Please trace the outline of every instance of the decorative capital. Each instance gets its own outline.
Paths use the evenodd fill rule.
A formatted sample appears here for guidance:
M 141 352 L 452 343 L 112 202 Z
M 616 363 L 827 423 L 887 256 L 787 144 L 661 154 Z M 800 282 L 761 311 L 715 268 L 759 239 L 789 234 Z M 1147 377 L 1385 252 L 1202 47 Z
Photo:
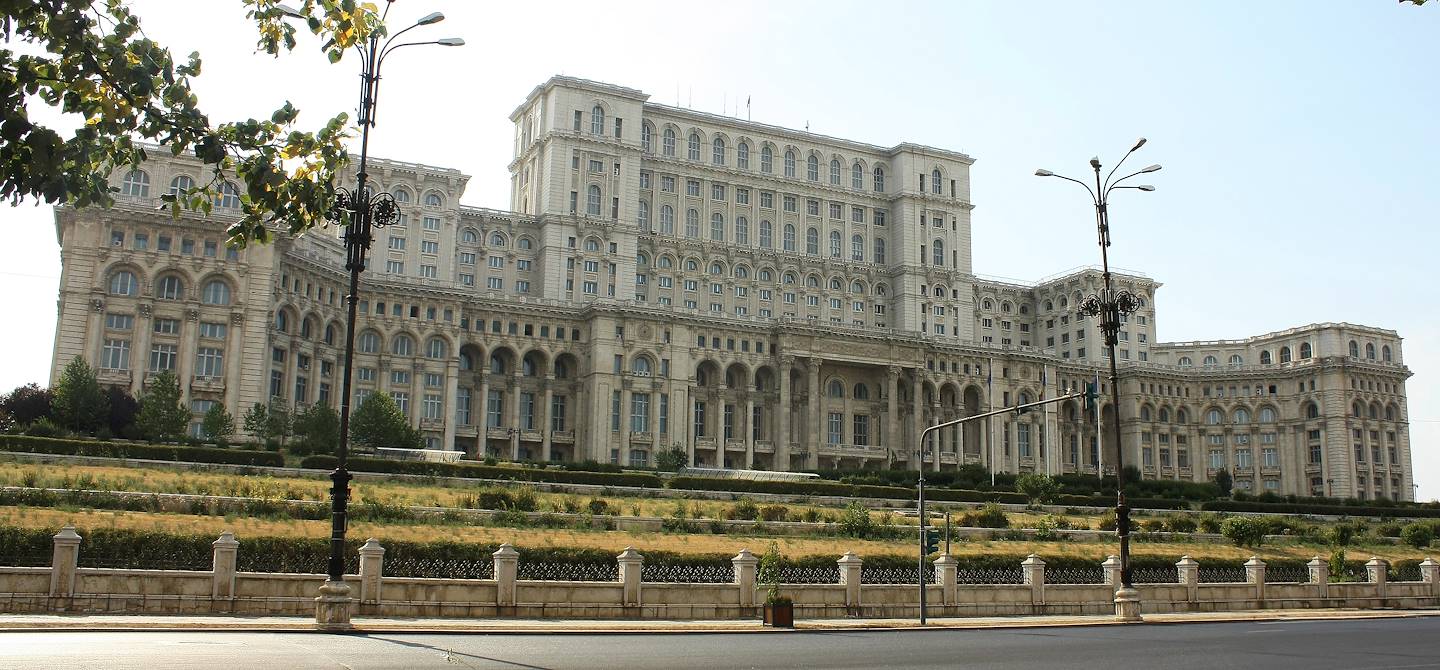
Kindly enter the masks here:
M 499 559 L 503 559 L 518 560 L 519 556 L 519 552 L 509 543 L 502 543 L 502 544 L 497 551 L 493 552 L 492 557 Z
M 104 300 L 100 298 L 93 298 L 92 301 L 92 307 L 94 311 L 98 313 L 103 312 L 104 308 Z
M 211 544 L 216 549 L 237 549 L 240 543 L 236 539 L 233 532 L 226 530 Z
M 367 541 L 359 548 L 358 553 L 362 556 L 383 556 L 386 550 L 380 544 L 377 539 L 372 537 L 367 539 Z

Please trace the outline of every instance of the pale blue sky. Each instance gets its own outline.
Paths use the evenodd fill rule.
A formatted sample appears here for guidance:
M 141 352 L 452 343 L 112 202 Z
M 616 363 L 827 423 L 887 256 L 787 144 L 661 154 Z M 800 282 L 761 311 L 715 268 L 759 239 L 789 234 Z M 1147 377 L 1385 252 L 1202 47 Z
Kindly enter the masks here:
M 512 132 L 506 117 L 532 87 L 557 72 L 646 90 L 658 102 L 742 115 L 748 95 L 754 120 L 884 145 L 910 140 L 972 154 L 975 271 L 1028 280 L 1098 261 L 1088 197 L 1074 185 L 1031 177 L 1037 166 L 1078 175 L 1093 154 L 1112 162 L 1140 136 L 1150 138 L 1136 164 L 1163 163 L 1155 193 L 1126 192 L 1112 202 L 1113 262 L 1164 282 L 1156 300 L 1161 340 L 1237 338 L 1320 321 L 1343 321 L 1396 329 L 1405 340 L 1414 466 L 1422 498 L 1440 497 L 1440 379 L 1440 305 L 1428 292 L 1437 245 L 1440 82 L 1440 7 L 1417 8 L 1390 0 L 1254 2 L 731 2 L 690 6 L 679 3 L 508 3 L 402 0 L 393 11 L 402 21 L 438 8 L 449 16 L 426 35 L 464 37 L 470 44 L 458 49 L 420 48 L 398 53 L 388 65 L 372 147 L 377 155 L 458 168 L 473 176 L 465 203 L 506 208 Z M 313 123 L 354 106 L 356 62 L 327 66 L 303 39 L 301 52 L 275 60 L 252 55 L 253 35 L 232 0 L 193 1 L 137 1 L 148 34 L 182 53 L 198 48 L 206 60 L 198 91 L 213 119 L 265 114 L 287 98 Z M 0 370 L 0 389 L 47 378 L 59 257 L 48 207 L 21 205 L 0 229 L 0 280 L 9 314 L 23 314 L 35 327 L 0 332 L 7 358 Z

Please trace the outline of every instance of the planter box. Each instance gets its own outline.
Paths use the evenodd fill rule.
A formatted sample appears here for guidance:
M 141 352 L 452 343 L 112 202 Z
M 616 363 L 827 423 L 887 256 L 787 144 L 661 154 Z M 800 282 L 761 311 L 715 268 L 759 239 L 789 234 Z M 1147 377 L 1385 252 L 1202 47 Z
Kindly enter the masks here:
M 767 604 L 763 606 L 763 624 L 767 626 L 782 628 L 794 628 L 793 607 L 792 603 L 774 604 Z

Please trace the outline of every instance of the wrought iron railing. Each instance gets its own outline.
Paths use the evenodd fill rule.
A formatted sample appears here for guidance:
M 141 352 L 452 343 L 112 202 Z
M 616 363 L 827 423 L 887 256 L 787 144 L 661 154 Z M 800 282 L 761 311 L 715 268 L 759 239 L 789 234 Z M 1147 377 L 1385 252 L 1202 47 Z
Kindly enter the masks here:
M 1013 568 L 967 569 L 960 569 L 957 574 L 957 583 L 962 584 L 980 585 L 987 584 L 1020 584 L 1024 583 L 1023 571 L 1018 566 Z
M 0 552 L 0 565 L 11 567 L 50 567 L 52 563 L 53 554 L 13 554 Z
M 201 557 L 177 555 L 165 556 L 146 555 L 144 552 L 126 555 L 87 556 L 82 553 L 78 562 L 79 567 L 121 569 L 127 570 L 140 569 L 163 570 L 209 571 L 212 569 L 212 558 L 208 556 Z
M 918 567 L 890 568 L 867 568 L 862 565 L 861 574 L 861 582 L 867 584 L 917 584 L 919 573 Z M 936 572 L 933 565 L 926 565 L 925 574 L 926 583 L 937 583 Z
M 1269 566 L 1266 570 L 1265 579 L 1266 583 L 1308 583 L 1310 578 L 1308 568 L 1303 566 Z
M 385 559 L 382 568 L 385 576 L 431 578 L 464 579 L 494 579 L 494 567 L 493 560 L 487 559 L 469 560 L 457 559 L 409 558 Z
M 1398 582 L 1418 582 L 1422 580 L 1422 576 L 1419 564 L 1413 564 L 1395 565 L 1390 566 L 1387 576 L 1387 581 Z
M 1047 567 L 1045 571 L 1045 583 L 1050 584 L 1069 584 L 1082 585 L 1101 584 L 1105 582 L 1103 568 L 1097 566 L 1093 567 L 1069 567 L 1057 568 Z
M 1243 583 L 1248 581 L 1244 567 L 1207 566 L 1201 565 L 1198 570 L 1199 583 Z
M 641 578 L 643 582 L 672 583 L 707 583 L 722 584 L 735 582 L 733 565 L 700 564 L 646 564 L 642 565 Z
M 830 566 L 803 567 L 797 566 L 783 566 L 780 571 L 779 583 L 792 584 L 839 584 L 839 566 Z
M 528 562 L 521 560 L 518 565 L 518 580 L 551 581 L 612 582 L 618 581 L 618 563 L 568 563 Z
M 1132 569 L 1132 583 L 1141 584 L 1174 584 L 1179 582 L 1178 569 L 1173 566 L 1159 566 L 1157 567 L 1141 567 Z

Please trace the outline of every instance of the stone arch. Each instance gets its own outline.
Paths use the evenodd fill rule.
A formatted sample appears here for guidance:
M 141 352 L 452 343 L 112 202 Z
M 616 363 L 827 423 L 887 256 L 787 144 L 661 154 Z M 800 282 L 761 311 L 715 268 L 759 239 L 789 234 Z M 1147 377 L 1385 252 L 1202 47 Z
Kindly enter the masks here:
M 491 350 L 486 365 L 486 371 L 492 374 L 507 375 L 514 373 L 517 355 L 514 349 L 507 345 L 498 345 Z
M 700 387 L 711 388 L 717 387 L 722 381 L 721 369 L 718 363 L 709 359 L 703 359 L 696 365 L 695 374 L 695 384 Z
M 576 356 L 566 351 L 555 356 L 554 362 L 552 367 L 553 373 L 556 379 L 568 379 L 575 378 L 579 372 L 579 362 Z
M 522 376 L 529 377 L 543 377 L 549 374 L 549 357 L 548 353 L 541 349 L 536 348 L 526 352 L 521 360 L 521 370 Z

